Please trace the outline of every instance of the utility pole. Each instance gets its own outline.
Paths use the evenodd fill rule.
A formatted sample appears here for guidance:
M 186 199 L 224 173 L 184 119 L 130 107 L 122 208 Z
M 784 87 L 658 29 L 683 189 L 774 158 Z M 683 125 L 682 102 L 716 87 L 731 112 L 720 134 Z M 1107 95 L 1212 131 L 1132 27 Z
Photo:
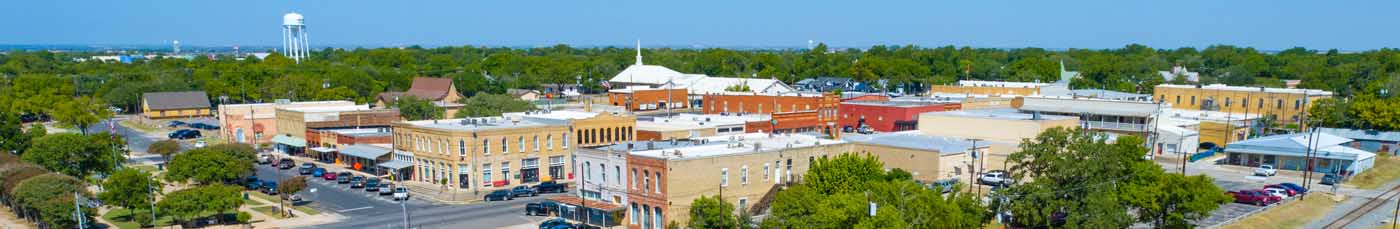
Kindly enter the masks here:
M 156 209 L 155 204 L 156 200 L 155 195 L 154 197 L 155 192 L 151 184 L 151 180 L 155 177 L 147 177 L 146 180 L 150 197 L 151 198 L 150 203 L 152 221 L 152 225 L 155 225 L 155 220 L 159 218 L 156 217 Z
M 985 155 L 977 150 L 977 142 L 982 139 L 978 139 L 972 138 L 974 139 L 969 139 L 972 144 L 972 151 L 975 156 L 974 160 L 979 160 L 979 165 L 975 168 L 978 172 L 974 174 L 979 174 L 985 171 Z M 978 196 L 981 196 L 980 182 L 978 182 L 978 187 L 977 192 Z
M 407 229 L 411 227 L 410 221 L 409 214 L 407 210 L 406 205 L 407 198 L 403 198 L 405 199 L 399 201 L 401 206 L 401 210 L 403 214 L 404 228 Z M 400 185 L 403 185 L 403 179 L 400 175 L 401 172 L 396 168 L 394 171 L 394 179 L 398 180 Z M 407 190 L 407 187 L 404 188 Z
M 81 199 L 81 197 L 77 191 L 73 191 L 73 199 L 75 206 L 75 217 L 78 223 L 78 229 L 85 229 L 85 219 L 81 210 L 81 205 L 79 202 Z

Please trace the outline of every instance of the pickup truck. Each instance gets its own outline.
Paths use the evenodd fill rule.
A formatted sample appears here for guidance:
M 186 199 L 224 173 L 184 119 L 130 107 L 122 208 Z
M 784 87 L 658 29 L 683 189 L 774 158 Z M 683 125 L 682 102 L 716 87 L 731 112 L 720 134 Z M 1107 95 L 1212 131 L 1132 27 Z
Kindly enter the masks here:
M 1254 169 L 1254 175 L 1261 176 L 1272 176 L 1276 175 L 1277 170 L 1271 165 L 1261 165 L 1261 166 Z
M 554 181 L 548 181 L 542 182 L 533 188 L 539 193 L 564 193 L 568 191 L 568 187 L 567 184 L 561 184 Z
M 1235 202 L 1258 205 L 1259 206 L 1263 206 L 1276 203 L 1282 200 L 1280 197 L 1274 196 L 1263 190 L 1252 189 L 1250 190 L 1228 191 L 1225 193 L 1232 196 L 1235 198 Z

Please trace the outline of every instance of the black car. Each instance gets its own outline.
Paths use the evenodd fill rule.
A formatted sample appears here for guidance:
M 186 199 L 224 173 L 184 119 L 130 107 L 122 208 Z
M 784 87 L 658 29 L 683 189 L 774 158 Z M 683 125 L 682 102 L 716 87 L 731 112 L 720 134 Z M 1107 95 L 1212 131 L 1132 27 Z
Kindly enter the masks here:
M 364 189 L 367 191 L 379 191 L 380 181 L 382 181 L 378 178 L 370 178 L 364 182 Z
M 218 126 L 209 124 L 201 123 L 190 123 L 188 126 L 191 128 L 207 130 L 218 130 L 219 128 Z
M 166 125 L 171 128 L 175 128 L 186 125 L 186 123 L 182 121 L 171 121 Z
M 352 180 L 351 179 L 352 174 L 348 172 L 339 172 L 341 173 L 337 173 L 337 178 L 336 176 L 337 183 L 343 184 L 348 183 Z
M 308 162 L 302 164 L 298 172 L 302 175 L 307 175 L 312 174 L 314 170 L 317 166 L 313 164 Z
M 167 135 L 169 139 L 178 139 L 176 140 L 191 139 L 198 138 L 202 137 L 200 132 L 196 130 L 190 129 L 183 129 L 177 130 L 172 132 Z
M 263 183 L 261 191 L 265 194 L 271 195 L 275 195 L 279 194 L 278 191 L 278 186 L 277 182 L 269 181 L 263 181 Z
M 568 191 L 568 187 L 567 184 L 561 184 L 554 181 L 546 181 L 534 186 L 535 191 L 539 193 L 564 193 Z
M 578 228 L 575 225 L 568 222 L 562 218 L 553 218 L 540 223 L 539 228 L 542 229 L 574 229 Z
M 508 200 L 512 200 L 515 198 L 512 194 L 511 190 L 507 190 L 501 189 L 503 190 L 495 190 L 488 194 L 484 197 L 484 201 L 493 201 Z
M 350 187 L 353 188 L 363 188 L 365 185 L 365 177 L 361 176 L 355 176 L 350 179 Z
M 278 168 L 283 170 L 290 169 L 294 167 L 295 167 L 295 162 L 291 159 L 287 159 L 285 158 L 280 160 L 277 164 Z
M 525 185 L 521 185 L 513 188 L 512 188 L 511 192 L 512 196 L 526 196 L 524 197 L 537 196 L 538 192 L 533 188 Z
M 558 208 L 558 204 L 554 202 L 544 201 L 546 202 L 532 203 L 527 203 L 525 213 L 527 215 L 544 216 L 548 216 L 551 212 L 555 212 Z

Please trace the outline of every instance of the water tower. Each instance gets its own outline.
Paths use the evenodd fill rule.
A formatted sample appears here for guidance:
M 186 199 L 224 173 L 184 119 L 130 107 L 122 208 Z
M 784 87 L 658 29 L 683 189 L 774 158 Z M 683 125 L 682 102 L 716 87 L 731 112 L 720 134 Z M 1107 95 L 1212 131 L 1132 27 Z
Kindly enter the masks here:
M 283 34 L 282 45 L 286 56 L 294 60 L 298 63 L 303 59 L 308 57 L 310 51 L 308 36 L 304 22 L 304 17 L 300 14 L 294 12 L 283 15 Z

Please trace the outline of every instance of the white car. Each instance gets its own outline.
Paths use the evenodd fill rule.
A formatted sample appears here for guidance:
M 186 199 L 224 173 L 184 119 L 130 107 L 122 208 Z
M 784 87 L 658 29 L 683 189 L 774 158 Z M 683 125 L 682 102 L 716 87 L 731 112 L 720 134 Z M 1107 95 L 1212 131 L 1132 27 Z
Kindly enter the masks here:
M 1261 165 L 1261 166 L 1255 169 L 1254 171 L 1254 175 L 1261 176 L 1272 176 L 1276 175 L 1277 170 L 1271 165 Z
M 1270 195 L 1280 197 L 1281 199 L 1285 199 L 1289 198 L 1287 189 L 1285 190 L 1278 188 L 1268 188 L 1264 190 Z
M 407 200 L 409 197 L 409 193 L 406 187 L 396 187 L 395 186 L 393 195 L 392 195 L 394 200 Z
M 194 142 L 194 147 L 197 148 L 203 148 L 207 146 L 207 144 L 205 141 L 201 140 Z
M 1014 183 L 1013 181 L 1005 171 L 995 170 L 983 174 L 979 177 L 979 181 L 983 184 L 990 185 L 1008 185 Z

